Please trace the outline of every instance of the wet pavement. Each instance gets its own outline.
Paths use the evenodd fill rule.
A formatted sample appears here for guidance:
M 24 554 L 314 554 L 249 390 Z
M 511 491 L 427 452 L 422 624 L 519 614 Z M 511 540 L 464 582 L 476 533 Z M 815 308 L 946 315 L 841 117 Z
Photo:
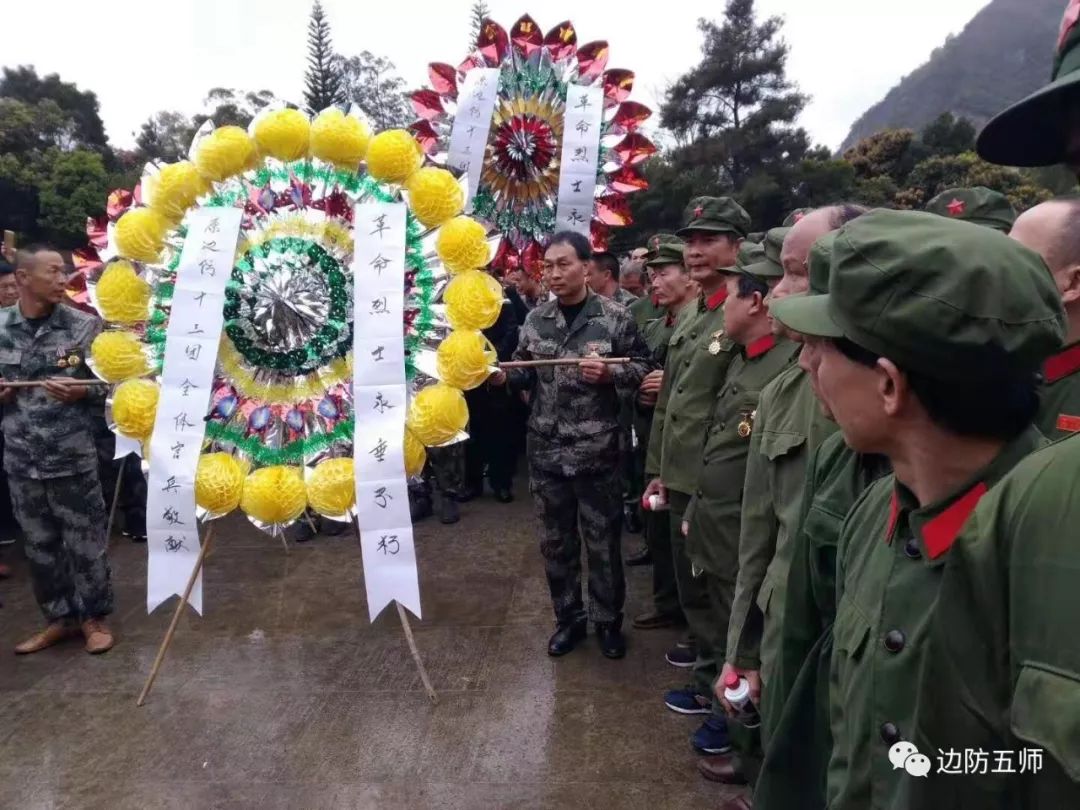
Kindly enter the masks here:
M 663 708 L 662 691 L 688 680 L 662 659 L 679 630 L 628 632 L 629 652 L 621 662 L 603 659 L 593 639 L 557 662 L 545 654 L 553 623 L 527 492 L 519 484 L 516 503 L 502 506 L 488 497 L 462 506 L 462 522 L 447 528 L 431 518 L 416 526 L 423 621 L 413 620 L 416 640 L 440 698 L 436 706 L 426 698 L 393 607 L 368 624 L 359 550 L 352 536 L 324 537 L 288 549 L 232 517 L 221 524 L 204 578 L 204 617 L 188 611 L 146 706 L 134 704 L 171 616 L 173 600 L 149 617 L 145 610 L 146 548 L 117 537 L 112 557 L 117 610 L 111 622 L 119 644 L 105 656 L 90 657 L 76 641 L 27 657 L 14 657 L 10 648 L 40 626 L 24 566 L 12 546 L 0 548 L 0 558 L 15 565 L 14 577 L 0 587 L 0 808 L 139 808 L 463 808 L 714 808 L 731 790 L 700 779 L 688 740 L 700 719 L 678 716 Z M 648 607 L 649 568 L 628 569 L 627 619 Z M 627 552 L 639 543 L 638 536 L 625 537 Z

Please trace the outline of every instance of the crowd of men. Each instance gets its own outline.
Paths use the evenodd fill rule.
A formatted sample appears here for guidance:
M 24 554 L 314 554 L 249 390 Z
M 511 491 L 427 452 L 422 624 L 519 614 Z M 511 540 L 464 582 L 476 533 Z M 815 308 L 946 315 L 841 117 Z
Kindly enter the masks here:
M 574 232 L 554 235 L 542 261 L 551 300 L 538 302 L 524 320 L 513 359 L 551 362 L 494 374 L 487 384 L 528 398 L 527 460 L 556 625 L 547 653 L 564 656 L 585 639 L 590 618 L 604 656 L 622 658 L 624 581 L 620 544 L 625 494 L 642 495 L 648 549 L 633 560 L 653 565 L 654 605 L 632 623 L 638 631 L 684 624 L 687 636 L 666 655 L 669 664 L 689 670 L 690 682 L 663 695 L 669 710 L 703 718 L 690 740 L 702 775 L 715 782 L 752 784 L 752 797 L 725 801 L 734 808 L 1059 808 L 1080 806 L 1080 651 L 1071 627 L 1080 609 L 1080 274 L 1080 196 L 1051 200 L 1017 216 L 1006 197 L 987 188 L 948 189 L 919 211 L 873 210 L 843 202 L 791 213 L 785 226 L 754 234 L 748 214 L 730 198 L 693 199 L 676 234 L 657 234 L 631 259 L 646 270 L 644 297 L 627 303 L 608 260 Z M 1080 4 L 1073 0 L 1062 24 L 1053 83 L 993 119 L 977 140 L 983 158 L 1012 167 L 1067 164 L 1080 179 Z M 588 560 L 588 602 L 582 597 L 581 545 Z M 626 488 L 636 469 L 644 474 L 641 489 Z

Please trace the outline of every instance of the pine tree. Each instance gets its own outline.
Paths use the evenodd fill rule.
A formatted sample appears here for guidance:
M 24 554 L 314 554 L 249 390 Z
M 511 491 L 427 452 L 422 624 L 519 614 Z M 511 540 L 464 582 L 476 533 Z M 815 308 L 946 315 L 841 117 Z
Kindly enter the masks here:
M 490 10 L 484 0 L 475 0 L 471 9 L 471 21 L 470 38 L 468 44 L 468 50 L 471 52 L 475 47 L 481 31 L 484 20 L 490 16 Z
M 329 25 L 320 2 L 316 0 L 312 8 L 308 34 L 308 68 L 305 79 L 306 83 L 304 94 L 307 111 L 313 115 L 330 106 L 342 103 L 344 99 L 341 77 L 337 69 L 332 45 Z

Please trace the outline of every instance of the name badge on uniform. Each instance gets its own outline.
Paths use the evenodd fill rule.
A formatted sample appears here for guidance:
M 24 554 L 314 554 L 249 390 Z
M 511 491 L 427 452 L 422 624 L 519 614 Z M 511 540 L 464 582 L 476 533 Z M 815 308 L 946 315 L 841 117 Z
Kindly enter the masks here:
M 737 426 L 737 432 L 740 437 L 745 439 L 750 437 L 752 433 L 754 419 L 756 415 L 756 410 L 741 413 L 741 418 Z

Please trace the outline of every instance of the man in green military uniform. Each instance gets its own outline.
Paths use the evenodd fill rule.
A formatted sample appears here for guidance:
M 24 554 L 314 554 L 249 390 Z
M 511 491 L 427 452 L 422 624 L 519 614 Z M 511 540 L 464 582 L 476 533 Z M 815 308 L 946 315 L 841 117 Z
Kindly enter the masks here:
M 780 375 L 762 391 L 750 447 L 743 496 L 739 549 L 740 563 L 728 632 L 727 655 L 720 680 L 730 672 L 746 677 L 759 708 L 763 682 L 766 688 L 777 651 L 783 613 L 783 602 L 792 539 L 798 526 L 807 463 L 822 440 L 835 430 L 835 425 L 820 413 L 807 373 L 795 365 Z M 807 267 L 810 250 L 817 239 L 864 212 L 857 206 L 844 205 L 820 209 L 803 215 L 787 234 L 781 256 L 785 276 L 771 293 L 770 304 L 807 290 L 808 284 Z M 761 730 L 763 742 L 767 742 L 772 718 L 763 712 Z M 782 326 L 774 320 L 774 333 L 785 334 Z
M 1047 202 L 1030 209 L 1018 218 L 1010 236 L 1041 255 L 1049 267 L 1060 294 L 1068 321 L 1068 331 L 1065 349 L 1046 361 L 1043 368 L 1044 385 L 1040 392 L 1040 411 L 1035 423 L 1048 438 L 1061 438 L 1080 431 L 1080 238 L 1080 199 L 1064 198 Z
M 645 495 L 655 494 L 669 504 L 673 553 L 680 603 L 689 622 L 694 611 L 707 610 L 707 596 L 699 579 L 693 576 L 681 530 L 684 513 L 697 487 L 701 464 L 701 442 L 716 398 L 735 350 L 734 342 L 725 336 L 722 304 L 727 296 L 726 277 L 736 264 L 738 251 L 751 222 L 747 213 L 730 198 L 699 197 L 691 201 L 685 215 L 686 226 L 678 234 L 685 239 L 684 260 L 692 278 L 700 284 L 701 294 L 697 304 L 683 309 L 670 342 L 661 392 L 667 403 L 662 431 L 654 431 L 650 441 L 650 453 L 655 456 L 659 446 L 660 476 L 649 482 Z M 710 714 L 711 700 L 703 669 L 693 685 L 684 690 L 675 690 L 664 696 L 668 708 L 681 713 Z
M 924 667 L 909 687 L 919 694 L 911 740 L 923 752 L 934 752 L 946 770 L 933 769 L 927 779 L 905 779 L 891 807 L 930 810 L 977 807 L 981 810 L 1051 810 L 1080 807 L 1080 760 L 1077 705 L 1080 700 L 1080 669 L 1075 621 L 1080 612 L 1080 594 L 1076 575 L 1080 568 L 1080 546 L 1076 541 L 1076 527 L 1080 522 L 1080 437 L 1069 437 L 1029 456 L 982 498 L 948 553 L 928 631 Z M 990 762 L 985 769 L 963 762 L 969 752 L 982 752 Z
M 646 450 L 643 466 L 644 480 L 650 480 L 660 474 L 659 450 L 662 442 L 650 442 L 653 431 L 662 431 L 668 401 L 662 395 L 663 368 L 666 360 L 668 344 L 673 333 L 678 314 L 696 301 L 697 290 L 683 263 L 683 241 L 677 236 L 662 234 L 653 237 L 650 241 L 654 248 L 647 258 L 647 268 L 654 276 L 654 294 L 666 308 L 667 314 L 646 324 L 643 334 L 655 361 L 660 367 L 646 375 L 639 390 L 635 413 L 635 425 L 640 449 Z M 670 521 L 665 510 L 645 510 L 644 516 L 645 535 L 653 568 L 653 608 L 633 620 L 633 627 L 644 630 L 656 629 L 682 622 L 684 618 L 679 604 L 670 537 Z
M 588 240 L 576 232 L 554 234 L 544 256 L 545 274 L 556 298 L 531 310 L 521 331 L 514 360 L 576 360 L 567 365 L 497 371 L 489 382 L 529 392 L 528 451 L 530 482 L 540 526 L 541 547 L 557 627 L 547 646 L 550 656 L 561 656 L 571 651 L 585 636 L 588 617 L 594 624 L 603 656 L 620 659 L 626 652 L 621 627 L 625 588 L 621 551 L 620 402 L 635 396 L 651 362 L 645 358 L 649 350 L 626 308 L 590 291 L 584 281 L 591 252 Z M 588 557 L 588 614 L 581 599 L 581 541 Z M 600 363 L 602 357 L 632 358 L 630 362 L 619 364 Z
M 703 609 L 692 614 L 690 630 L 697 642 L 696 676 L 708 684 L 715 680 L 724 651 L 739 558 L 738 547 L 742 491 L 747 457 L 760 392 L 772 379 L 795 362 L 800 347 L 794 342 L 773 336 L 765 300 L 784 272 L 779 258 L 787 229 L 773 229 L 767 233 L 764 246 L 743 246 L 735 273 L 728 276 L 724 313 L 725 335 L 738 346 L 714 405 L 705 436 L 698 487 L 685 513 L 682 529 L 693 571 L 704 591 Z M 712 756 L 698 764 L 704 775 L 712 779 L 716 768 L 724 767 L 730 781 L 738 778 L 734 765 L 724 749 L 727 727 L 720 704 L 714 700 L 711 713 L 694 740 L 694 748 Z
M 1017 214 L 1010 201 L 1003 194 L 985 187 L 947 189 L 934 197 L 926 204 L 925 209 L 928 212 L 989 227 L 1004 233 L 1008 233 L 1016 220 Z
M 1060 27 L 1050 83 L 993 118 L 979 134 L 976 145 L 979 155 L 987 161 L 1001 165 L 1030 167 L 1066 164 L 1080 179 L 1080 61 L 1080 0 L 1069 0 Z
M 828 770 L 827 803 L 831 809 L 888 807 L 909 775 L 890 762 L 890 748 L 912 737 L 915 708 L 921 696 L 911 688 L 924 662 L 926 631 L 950 545 L 982 495 L 1026 455 L 1045 441 L 1031 423 L 1037 409 L 1036 373 L 1042 361 L 1062 344 L 1065 322 L 1055 287 L 1038 255 L 995 231 L 920 212 L 871 211 L 842 229 L 834 241 L 828 293 L 775 302 L 775 317 L 804 335 L 804 356 L 817 393 L 854 450 L 886 455 L 896 472 L 870 486 L 846 518 L 839 542 L 837 566 L 837 604 L 831 672 L 833 750 Z

